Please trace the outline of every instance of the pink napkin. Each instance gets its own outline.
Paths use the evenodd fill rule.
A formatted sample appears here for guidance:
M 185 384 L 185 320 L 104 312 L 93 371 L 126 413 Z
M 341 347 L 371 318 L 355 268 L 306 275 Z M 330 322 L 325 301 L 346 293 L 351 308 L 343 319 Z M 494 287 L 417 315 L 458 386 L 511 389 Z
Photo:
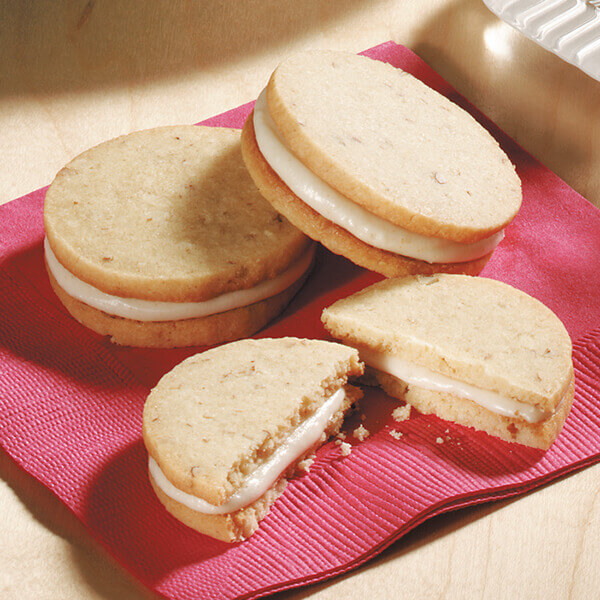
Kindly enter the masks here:
M 164 351 L 118 348 L 82 327 L 68 316 L 50 289 L 42 264 L 42 207 L 45 190 L 39 190 L 0 208 L 0 443 L 21 467 L 53 491 L 122 565 L 152 589 L 169 598 L 255 598 L 279 590 L 321 580 L 356 567 L 431 516 L 460 507 L 522 493 L 600 458 L 600 212 L 498 130 L 412 52 L 389 42 L 364 53 L 407 70 L 469 110 L 495 135 L 516 165 L 523 182 L 524 204 L 483 275 L 506 281 L 542 300 L 561 317 L 575 342 L 576 400 L 563 431 L 549 452 L 543 452 L 503 442 L 474 431 L 414 413 L 408 421 L 396 423 L 390 418 L 395 403 L 380 392 L 368 390 L 363 406 L 371 436 L 343 457 L 338 446 L 328 443 L 319 452 L 310 473 L 293 481 L 251 540 L 232 546 L 193 532 L 168 515 L 153 495 L 146 476 L 146 456 L 140 436 L 141 412 L 148 389 L 177 362 L 199 349 Z M 327 337 L 318 319 L 323 307 L 379 278 L 323 250 L 313 275 L 282 317 L 260 334 L 266 336 Z M 206 122 L 210 125 L 240 127 L 252 107 L 250 103 Z M 393 430 L 403 433 L 398 441 L 389 434 Z

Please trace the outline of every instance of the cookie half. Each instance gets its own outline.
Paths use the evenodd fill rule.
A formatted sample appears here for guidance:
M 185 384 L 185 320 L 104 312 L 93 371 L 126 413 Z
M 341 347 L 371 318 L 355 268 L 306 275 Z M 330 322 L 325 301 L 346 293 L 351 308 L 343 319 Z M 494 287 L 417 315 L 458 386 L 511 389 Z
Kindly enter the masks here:
M 421 412 L 482 430 L 505 440 L 545 449 L 550 446 L 562 428 L 573 401 L 574 385 L 570 338 L 562 323 L 553 312 L 536 299 L 506 284 L 490 279 L 457 275 L 440 274 L 433 276 L 417 276 L 382 281 L 336 303 L 323 311 L 322 320 L 334 337 L 359 350 L 361 359 L 372 369 L 379 382 L 389 395 L 405 400 Z
M 174 126 L 141 131 L 112 140 L 84 152 L 58 173 L 46 196 L 44 210 L 46 264 L 52 286 L 67 309 L 81 323 L 121 345 L 164 347 L 212 344 L 248 336 L 265 325 L 283 309 L 301 285 L 312 264 L 314 244 L 261 197 L 248 174 L 241 158 L 239 130 L 189 126 Z
M 389 277 L 416 273 L 457 272 L 475 274 L 481 270 L 502 238 L 504 229 L 517 213 L 521 203 L 521 185 L 512 164 L 491 135 L 466 112 L 407 73 L 384 63 L 347 53 L 314 51 L 296 55 L 278 66 L 246 122 L 242 136 L 243 157 L 259 189 L 275 208 L 312 238 L 354 262 Z
M 359 390 L 348 384 L 348 379 L 362 375 L 363 367 L 355 350 L 337 343 L 291 338 L 244 340 L 221 346 L 189 358 L 163 377 L 149 395 L 143 412 L 143 437 L 149 456 L 150 481 L 158 497 L 168 511 L 181 521 L 200 532 L 227 542 L 241 541 L 249 537 L 285 487 L 287 480 L 299 469 L 298 465 L 331 435 L 338 433 L 345 412 L 363 395 Z

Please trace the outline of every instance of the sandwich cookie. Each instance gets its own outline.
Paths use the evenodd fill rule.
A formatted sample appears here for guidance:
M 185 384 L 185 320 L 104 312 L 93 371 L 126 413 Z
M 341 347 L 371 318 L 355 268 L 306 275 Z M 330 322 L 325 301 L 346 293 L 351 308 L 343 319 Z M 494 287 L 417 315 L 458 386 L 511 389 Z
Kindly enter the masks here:
M 339 52 L 310 51 L 292 57 L 278 66 L 247 120 L 242 135 L 243 158 L 257 186 L 274 207 L 310 237 L 361 266 L 390 277 L 419 273 L 452 272 L 476 274 L 483 268 L 521 205 L 521 184 L 513 166 L 492 136 L 466 112 L 404 71 L 368 58 Z
M 433 276 L 417 276 L 383 281 L 335 303 L 323 311 L 322 320 L 334 337 L 358 349 L 361 358 L 372 371 L 388 395 L 404 400 L 422 413 L 435 414 L 444 419 L 479 429 L 505 440 L 543 449 L 549 448 L 560 431 L 573 402 L 574 385 L 570 338 L 562 323 L 553 312 L 536 299 L 506 284 L 489 279 L 459 275 L 440 274 Z
M 240 134 L 238 130 L 188 126 L 174 126 L 141 131 L 112 140 L 84 152 L 59 172 L 47 193 L 44 206 L 45 258 L 51 285 L 69 312 L 82 324 L 122 345 L 164 347 L 212 344 L 249 336 L 281 312 L 302 284 L 312 264 L 314 243 L 274 210 L 257 191 L 243 164 L 240 147 Z
M 360 376 L 364 370 L 356 350 L 337 343 L 291 338 L 267 339 L 243 340 L 215 348 L 187 359 L 162 378 L 147 398 L 143 414 L 143 437 L 149 456 L 149 478 L 158 498 L 170 513 L 185 524 L 202 533 L 227 542 L 241 541 L 252 535 L 286 485 L 287 481 L 328 437 L 338 433 L 345 413 L 363 394 L 349 384 L 347 379 Z

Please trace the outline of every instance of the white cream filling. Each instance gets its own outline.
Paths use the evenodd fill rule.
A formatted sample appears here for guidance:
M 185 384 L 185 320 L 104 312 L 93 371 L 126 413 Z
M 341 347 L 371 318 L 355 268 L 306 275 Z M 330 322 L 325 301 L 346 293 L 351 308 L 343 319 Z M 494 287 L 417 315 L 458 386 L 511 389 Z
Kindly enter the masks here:
M 59 286 L 69 295 L 86 304 L 111 315 L 141 321 L 171 321 L 202 317 L 227 311 L 252 304 L 276 295 L 289 287 L 302 277 L 311 264 L 314 254 L 314 245 L 287 270 L 274 278 L 260 283 L 252 288 L 230 292 L 202 302 L 169 302 L 153 301 L 131 298 L 122 298 L 108 294 L 77 278 L 58 262 L 46 238 L 44 242 L 45 255 L 49 269 Z
M 265 89 L 256 100 L 254 111 L 254 125 L 256 142 L 264 158 L 281 179 L 300 199 L 325 218 L 346 230 L 357 238 L 371 246 L 408 257 L 432 263 L 454 263 L 472 261 L 493 251 L 504 237 L 503 230 L 478 242 L 468 244 L 420 235 L 406 230 L 383 219 L 354 203 L 316 176 L 290 152 L 268 111 Z
M 226 514 L 236 511 L 249 505 L 265 494 L 274 484 L 287 467 L 319 441 L 333 415 L 339 411 L 345 398 L 345 389 L 341 388 L 333 394 L 327 400 L 317 411 L 297 427 L 281 445 L 277 448 L 269 459 L 248 476 L 239 489 L 223 505 L 214 505 L 200 498 L 182 491 L 171 484 L 153 458 L 149 456 L 149 471 L 156 484 L 167 496 L 193 510 L 205 514 Z
M 470 384 L 455 380 L 400 358 L 369 350 L 360 350 L 360 357 L 366 364 L 391 375 L 411 385 L 433 391 L 452 394 L 472 401 L 486 409 L 503 416 L 523 419 L 530 423 L 536 423 L 548 418 L 551 414 L 531 405 L 518 401 L 495 392 L 479 388 Z

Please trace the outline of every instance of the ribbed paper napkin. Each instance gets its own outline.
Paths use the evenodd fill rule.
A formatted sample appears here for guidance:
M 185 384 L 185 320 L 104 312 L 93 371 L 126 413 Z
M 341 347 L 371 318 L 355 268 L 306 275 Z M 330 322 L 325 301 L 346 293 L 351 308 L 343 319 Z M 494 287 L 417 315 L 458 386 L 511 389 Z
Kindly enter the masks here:
M 0 443 L 19 465 L 54 492 L 124 567 L 153 589 L 169 598 L 254 598 L 278 590 L 324 579 L 359 565 L 432 515 L 456 508 L 521 493 L 598 460 L 600 451 L 600 212 L 500 132 L 414 54 L 390 42 L 364 53 L 409 71 L 474 114 L 496 136 L 517 167 L 523 183 L 524 205 L 483 275 L 501 279 L 537 297 L 558 314 L 575 340 L 576 401 L 562 433 L 547 453 L 508 443 L 416 413 L 407 421 L 395 424 L 390 415 L 395 403 L 380 392 L 368 391 L 363 404 L 371 437 L 355 445 L 347 458 L 331 442 L 321 449 L 309 474 L 293 481 L 254 536 L 245 543 L 230 545 L 209 539 L 180 524 L 163 510 L 147 482 L 145 453 L 140 434 L 142 407 L 149 388 L 172 366 L 199 349 L 165 351 L 118 348 L 78 325 L 64 310 L 49 287 L 42 260 L 42 207 L 45 190 L 37 191 L 0 208 Z M 323 250 L 312 277 L 284 314 L 262 336 L 326 337 L 319 320 L 322 308 L 379 278 Z M 250 103 L 206 122 L 210 125 L 240 127 L 251 108 Z M 404 434 L 398 440 L 390 435 L 391 429 Z

